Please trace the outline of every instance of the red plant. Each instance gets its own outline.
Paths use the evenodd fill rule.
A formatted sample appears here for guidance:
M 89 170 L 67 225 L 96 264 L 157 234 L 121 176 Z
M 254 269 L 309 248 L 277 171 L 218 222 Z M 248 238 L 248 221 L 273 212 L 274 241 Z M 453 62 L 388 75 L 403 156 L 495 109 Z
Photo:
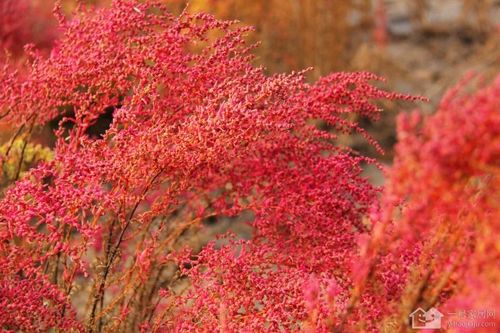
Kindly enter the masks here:
M 88 298 L 83 324 L 90 330 L 134 330 L 138 327 L 185 327 L 184 306 L 172 307 L 173 301 L 158 294 L 159 289 L 174 285 L 181 275 L 166 272 L 174 268 L 172 253 L 183 244 L 182 234 L 192 231 L 207 216 L 235 216 L 246 210 L 254 211 L 255 240 L 245 246 L 252 256 L 240 258 L 242 267 L 257 269 L 255 279 L 267 273 L 269 286 L 285 283 L 276 296 L 288 290 L 297 296 L 284 303 L 263 303 L 264 308 L 229 326 L 253 325 L 264 329 L 263 314 L 275 311 L 277 318 L 284 319 L 285 307 L 296 308 L 283 324 L 291 328 L 306 317 L 302 301 L 301 284 L 314 272 L 341 277 L 340 272 L 348 268 L 358 235 L 367 231 L 361 220 L 377 191 L 362 177 L 360 164 L 368 160 L 335 145 L 335 134 L 319 131 L 310 120 L 323 119 L 339 131 L 362 130 L 344 119 L 345 114 L 355 112 L 368 117 L 376 117 L 379 111 L 369 100 L 375 98 L 398 98 L 403 96 L 378 90 L 367 83 L 376 76 L 369 74 L 332 74 L 312 86 L 304 83 L 302 73 L 265 77 L 261 68 L 254 68 L 243 37 L 248 28 L 232 28 L 232 22 L 221 22 L 206 14 L 172 16 L 160 2 L 115 1 L 110 9 L 88 11 L 84 9 L 73 19 L 63 23 L 63 36 L 48 58 L 32 52 L 27 74 L 17 75 L 5 66 L 1 104 L 7 121 L 22 125 L 21 131 L 46 122 L 62 114 L 54 161 L 39 165 L 7 191 L 0 204 L 0 237 L 3 243 L 1 258 L 7 261 L 1 275 L 5 285 L 27 280 L 49 283 L 52 289 L 26 296 L 44 304 L 47 312 L 61 314 L 59 321 L 50 320 L 46 325 L 66 329 L 66 318 L 75 318 L 67 302 Z M 30 330 L 34 313 L 27 311 L 16 317 L 1 309 L 5 328 Z M 90 128 L 110 109 L 114 114 L 109 130 L 97 137 L 87 135 Z M 207 250 L 199 256 L 222 263 L 226 249 L 209 256 Z M 204 319 L 208 326 L 221 320 L 217 316 Z M 214 42 L 207 38 L 217 30 L 220 36 Z M 235 311 L 233 303 L 225 311 Z M 347 288 L 347 280 L 338 283 Z M 201 306 L 198 315 L 207 311 Z M 57 291 L 58 298 L 50 297 Z
M 500 76 L 486 87 L 466 83 L 471 77 L 467 77 L 444 96 L 435 115 L 423 120 L 419 112 L 399 118 L 399 139 L 394 166 L 390 174 L 390 181 L 385 190 L 385 222 L 395 217 L 394 225 L 386 225 L 384 243 L 391 245 L 386 248 L 397 260 L 401 272 L 408 271 L 406 279 L 397 281 L 405 291 L 393 308 L 403 317 L 418 307 L 427 308 L 437 306 L 444 312 L 457 314 L 461 311 L 493 311 L 497 308 L 500 297 L 497 286 L 500 276 L 497 265 L 499 257 L 497 236 L 500 231 L 500 119 L 498 112 L 500 108 Z M 475 317 L 476 322 L 486 321 L 499 323 L 498 318 L 486 317 Z M 464 318 L 447 316 L 450 321 L 464 321 Z M 489 332 L 492 328 L 485 326 L 484 331 Z
M 377 216 L 377 190 L 362 175 L 362 164 L 374 162 L 336 143 L 336 133 L 359 131 L 371 141 L 361 128 L 347 120 L 352 113 L 376 119 L 379 111 L 372 99 L 412 98 L 379 90 L 368 83 L 378 77 L 367 73 L 334 73 L 311 85 L 304 82 L 303 73 L 282 74 L 269 77 L 254 66 L 244 37 L 249 28 L 236 28 L 233 22 L 219 21 L 207 14 L 170 14 L 162 1 L 116 0 L 109 9 L 90 10 L 83 7 L 68 22 L 61 18 L 62 36 L 48 57 L 28 49 L 30 59 L 22 71 L 7 63 L 0 73 L 0 113 L 5 121 L 18 125 L 20 136 L 54 119 L 59 119 L 54 159 L 37 165 L 4 191 L 0 206 L 0 327 L 6 331 L 132 331 L 198 332 L 289 331 L 376 331 L 405 295 L 404 288 L 412 283 L 411 265 L 426 252 L 425 237 L 420 244 L 403 238 L 391 248 L 382 243 L 398 232 L 405 222 Z M 205 244 L 201 239 L 204 220 L 244 219 L 247 215 L 254 232 L 250 241 L 222 235 L 218 243 Z M 393 206 L 392 195 L 404 200 L 408 192 L 390 187 L 386 215 Z M 325 120 L 333 131 L 328 133 L 314 126 L 317 119 Z M 404 162 L 397 162 L 394 180 L 405 169 Z M 106 128 L 95 129 L 106 117 L 112 119 Z

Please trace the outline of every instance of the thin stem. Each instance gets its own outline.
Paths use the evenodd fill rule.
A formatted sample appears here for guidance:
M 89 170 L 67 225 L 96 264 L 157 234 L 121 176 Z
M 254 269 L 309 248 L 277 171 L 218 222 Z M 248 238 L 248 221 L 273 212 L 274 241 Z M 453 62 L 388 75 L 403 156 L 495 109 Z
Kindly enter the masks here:
M 97 306 L 104 297 L 104 290 L 106 281 L 111 269 L 112 264 L 118 252 L 118 250 L 123 240 L 123 238 L 139 206 L 143 196 L 147 193 L 152 185 L 161 174 L 164 170 L 162 169 L 156 173 L 144 190 L 142 194 L 135 204 L 129 215 L 125 224 L 119 236 L 117 241 L 112 250 L 109 258 L 104 269 L 99 287 L 93 301 L 92 309 L 90 315 L 88 331 L 93 332 L 93 327 L 95 322 L 95 318 Z

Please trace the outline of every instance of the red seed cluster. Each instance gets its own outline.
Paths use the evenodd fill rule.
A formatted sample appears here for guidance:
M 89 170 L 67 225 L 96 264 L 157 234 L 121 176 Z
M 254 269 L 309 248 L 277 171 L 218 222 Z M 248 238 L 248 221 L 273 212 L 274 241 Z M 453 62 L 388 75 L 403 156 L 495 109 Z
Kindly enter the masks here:
M 498 82 L 470 97 L 454 91 L 443 102 L 438 113 L 418 130 L 414 118 L 402 122 L 396 162 L 381 204 L 378 199 L 379 192 L 362 175 L 362 164 L 374 162 L 339 144 L 336 135 L 357 132 L 372 140 L 352 119 L 353 114 L 376 119 L 380 113 L 373 100 L 412 98 L 378 89 L 369 82 L 380 78 L 368 73 L 335 73 L 309 85 L 301 73 L 265 75 L 263 69 L 253 66 L 252 47 L 245 42 L 247 28 L 203 14 L 172 15 L 162 1 L 115 0 L 109 9 L 80 8 L 70 20 L 59 14 L 62 35 L 48 56 L 27 47 L 29 58 L 23 67 L 6 62 L 0 71 L 0 115 L 3 120 L 19 127 L 20 132 L 58 119 L 54 160 L 40 164 L 4 191 L 0 200 L 0 327 L 7 331 L 61 331 L 224 332 L 351 332 L 376 331 L 409 303 L 422 275 L 440 285 L 439 275 L 450 277 L 439 290 L 429 290 L 428 302 L 446 299 L 463 267 L 480 268 L 481 254 L 471 259 L 472 266 L 455 265 L 457 259 L 475 252 L 477 222 L 493 221 L 499 209 L 491 199 L 498 195 Z M 248 241 L 227 235 L 212 243 L 195 242 L 204 229 L 201 222 L 209 218 L 243 220 L 247 215 L 254 234 Z M 434 271 L 414 270 L 431 260 Z M 437 249 L 450 250 L 446 260 L 436 255 Z M 94 130 L 107 116 L 110 123 L 98 132 Z M 482 246 L 493 247 L 492 238 L 484 238 Z M 330 131 L 319 129 L 317 121 L 325 122 Z M 452 246 L 463 246 L 464 253 L 452 251 Z

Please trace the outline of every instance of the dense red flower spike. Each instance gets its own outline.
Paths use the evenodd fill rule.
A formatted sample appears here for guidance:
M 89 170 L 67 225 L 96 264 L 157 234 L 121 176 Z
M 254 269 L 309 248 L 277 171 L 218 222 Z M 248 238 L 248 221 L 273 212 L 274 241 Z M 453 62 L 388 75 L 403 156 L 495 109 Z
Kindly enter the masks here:
M 63 36 L 47 58 L 30 49 L 30 62 L 21 75 L 6 64 L 0 73 L 0 106 L 4 120 L 20 125 L 22 130 L 62 116 L 53 161 L 39 165 L 7 190 L 0 202 L 0 285 L 9 300 L 14 289 L 25 293 L 12 308 L 0 307 L 3 329 L 14 330 L 54 329 L 99 331 L 231 331 L 326 330 L 359 320 L 364 312 L 349 309 L 350 288 L 368 275 L 365 268 L 354 265 L 371 251 L 365 242 L 370 228 L 363 220 L 376 200 L 377 191 L 361 175 L 361 163 L 372 162 L 337 144 L 335 133 L 363 130 L 346 119 L 353 113 L 376 119 L 379 111 L 372 103 L 373 99 L 409 98 L 377 89 L 368 83 L 378 77 L 368 73 L 332 74 L 312 85 L 305 83 L 302 73 L 265 76 L 261 68 L 252 67 L 251 47 L 243 39 L 247 28 L 236 28 L 233 22 L 223 22 L 205 14 L 171 15 L 161 1 L 116 0 L 109 9 L 93 10 L 82 8 L 71 20 L 61 20 Z M 233 241 L 219 249 L 210 244 L 191 262 L 176 252 L 205 217 L 238 216 L 245 211 L 253 211 L 254 238 L 248 241 Z M 112 121 L 107 131 L 92 135 L 92 128 L 104 115 L 112 113 Z M 325 120 L 334 131 L 325 133 L 314 126 L 317 119 Z M 371 312 L 363 325 L 370 325 L 384 314 L 382 307 L 379 313 Z M 189 290 L 180 294 L 183 275 L 190 278 Z M 377 301 L 374 295 L 362 298 L 368 309 Z M 41 305 L 36 313 L 29 310 L 34 304 Z M 172 265 L 182 259 L 180 271 Z

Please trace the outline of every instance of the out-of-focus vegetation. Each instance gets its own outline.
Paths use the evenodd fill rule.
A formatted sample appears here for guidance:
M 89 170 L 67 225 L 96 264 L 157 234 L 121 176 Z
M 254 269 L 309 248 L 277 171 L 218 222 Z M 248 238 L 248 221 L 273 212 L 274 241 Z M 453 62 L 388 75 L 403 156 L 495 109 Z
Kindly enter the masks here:
M 4 187 L 7 184 L 22 177 L 25 172 L 38 163 L 42 161 L 49 161 L 53 159 L 53 153 L 49 148 L 41 146 L 40 144 L 34 144 L 30 143 L 25 139 L 17 139 L 10 143 L 6 143 L 0 147 L 0 189 Z

